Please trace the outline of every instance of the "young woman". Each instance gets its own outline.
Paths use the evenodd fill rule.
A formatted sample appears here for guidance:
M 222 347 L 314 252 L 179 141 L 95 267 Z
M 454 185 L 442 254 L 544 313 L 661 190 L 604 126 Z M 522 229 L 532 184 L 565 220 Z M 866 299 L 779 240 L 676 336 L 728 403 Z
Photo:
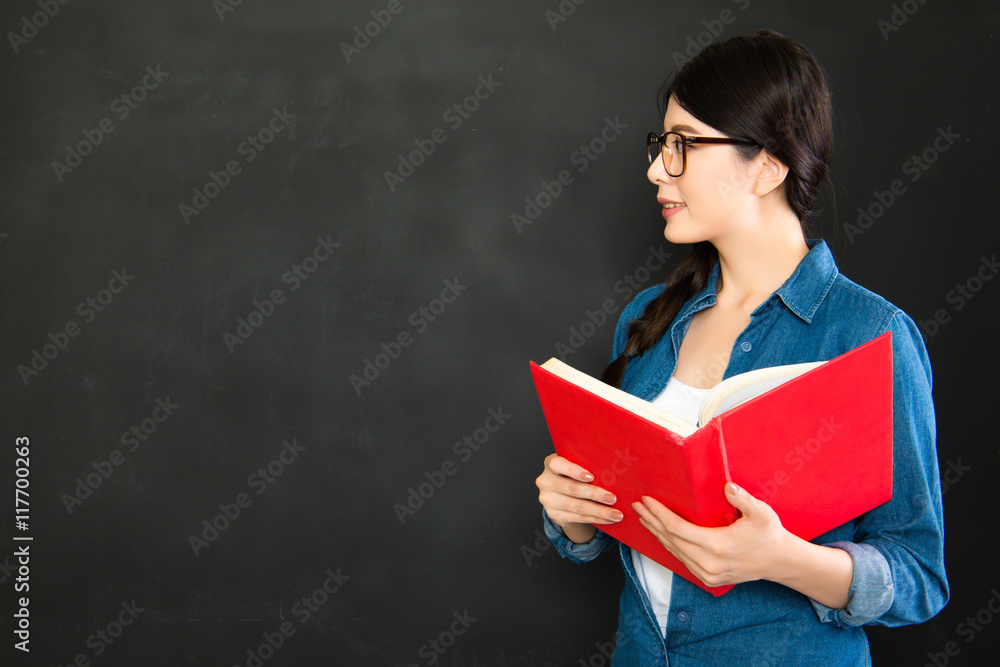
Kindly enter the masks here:
M 711 45 L 682 67 L 665 89 L 663 132 L 650 133 L 648 179 L 656 186 L 668 241 L 694 247 L 666 284 L 643 291 L 624 309 L 614 337 L 613 360 L 601 379 L 635 395 L 694 418 L 703 394 L 724 378 L 763 366 L 828 360 L 891 330 L 893 346 L 893 500 L 809 542 L 788 533 L 767 503 L 730 483 L 720 490 L 743 515 L 731 527 L 703 528 L 690 524 L 650 497 L 630 507 L 649 531 L 707 585 L 740 584 L 718 599 L 596 529 L 624 518 L 610 493 L 594 484 L 592 473 L 553 453 L 536 481 L 547 534 L 563 557 L 582 563 L 617 545 L 626 575 L 613 666 L 759 665 L 871 665 L 864 624 L 895 626 L 926 621 L 942 608 L 950 596 L 943 563 L 943 525 L 929 362 L 918 328 L 903 311 L 841 275 L 824 241 L 808 239 L 806 224 L 833 146 L 830 98 L 820 66 L 804 45 L 771 31 L 759 31 Z

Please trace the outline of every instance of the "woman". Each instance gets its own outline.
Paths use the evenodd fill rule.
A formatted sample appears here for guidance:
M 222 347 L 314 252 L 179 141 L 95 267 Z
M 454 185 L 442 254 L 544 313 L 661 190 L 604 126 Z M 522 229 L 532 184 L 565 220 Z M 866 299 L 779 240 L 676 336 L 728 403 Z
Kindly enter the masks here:
M 767 503 L 729 482 L 723 492 L 742 518 L 725 528 L 701 528 L 685 521 L 651 497 L 631 506 L 645 527 L 707 585 L 740 584 L 718 599 L 596 529 L 623 519 L 611 494 L 594 484 L 592 473 L 553 453 L 537 481 L 546 532 L 562 556 L 582 563 L 617 545 L 626 575 L 613 665 L 871 665 L 864 624 L 893 626 L 923 622 L 942 609 L 949 595 L 943 563 L 943 527 L 929 361 L 917 328 L 905 312 L 840 275 L 825 241 L 807 240 L 806 222 L 826 171 L 832 144 L 831 103 L 821 68 L 805 46 L 771 31 L 758 31 L 709 46 L 680 70 L 665 88 L 663 133 L 651 133 L 648 178 L 656 186 L 669 242 L 694 244 L 691 254 L 665 284 L 644 291 L 624 310 L 615 334 L 613 358 L 602 380 L 681 414 L 695 415 L 703 394 L 724 378 L 760 367 L 828 360 L 891 330 L 893 345 L 894 499 L 809 543 L 787 532 Z

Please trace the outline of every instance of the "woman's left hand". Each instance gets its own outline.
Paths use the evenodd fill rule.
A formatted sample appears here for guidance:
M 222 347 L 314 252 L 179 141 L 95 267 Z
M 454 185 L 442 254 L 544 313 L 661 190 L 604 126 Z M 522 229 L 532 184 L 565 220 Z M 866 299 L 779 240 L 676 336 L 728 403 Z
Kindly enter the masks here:
M 640 516 L 640 522 L 697 577 L 708 586 L 726 585 L 761 579 L 773 579 L 780 565 L 778 561 L 792 536 L 782 525 L 778 516 L 768 504 L 751 496 L 747 491 L 730 482 L 725 489 L 727 499 L 743 516 L 730 526 L 715 528 L 700 527 L 685 520 L 651 497 L 643 496 L 643 503 L 635 502 L 632 506 Z

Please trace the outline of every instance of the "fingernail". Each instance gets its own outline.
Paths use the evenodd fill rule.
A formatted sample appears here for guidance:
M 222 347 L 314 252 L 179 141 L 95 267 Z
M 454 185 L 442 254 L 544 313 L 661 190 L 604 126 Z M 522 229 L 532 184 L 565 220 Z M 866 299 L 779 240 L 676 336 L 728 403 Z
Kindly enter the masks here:
M 604 498 L 606 504 L 615 504 L 617 501 L 617 497 L 610 493 L 607 493 Z
M 624 518 L 624 514 L 621 512 L 617 510 L 616 510 L 612 512 L 612 518 L 616 521 L 620 521 Z
M 729 482 L 726 486 L 726 492 L 733 496 L 738 496 L 738 490 L 735 484 Z
M 594 477 L 591 473 L 588 472 L 583 474 L 584 479 L 589 482 L 589 481 L 593 481 Z

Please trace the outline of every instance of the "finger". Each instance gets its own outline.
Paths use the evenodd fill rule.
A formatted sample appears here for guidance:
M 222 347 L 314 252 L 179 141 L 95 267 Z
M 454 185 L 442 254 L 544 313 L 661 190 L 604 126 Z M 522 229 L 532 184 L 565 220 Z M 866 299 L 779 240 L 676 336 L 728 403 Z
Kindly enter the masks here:
M 588 483 L 594 481 L 594 475 L 581 466 L 557 455 L 552 455 L 546 459 L 546 466 L 555 473 L 583 482 Z
M 645 506 L 639 502 L 635 502 L 631 506 L 639 516 L 639 522 L 661 542 L 666 546 L 673 543 L 673 537 L 664 525 L 662 521 Z
M 686 520 L 655 499 L 649 496 L 642 496 L 642 502 L 635 504 L 637 512 L 646 512 L 647 520 L 661 532 L 669 536 L 674 540 L 701 547 L 710 536 L 709 529 L 698 526 Z
M 726 484 L 725 490 L 727 501 L 742 514 L 742 517 L 752 519 L 766 515 L 771 510 L 770 505 L 763 501 L 756 498 L 745 489 L 731 482 Z
M 590 501 L 608 506 L 617 504 L 617 496 L 603 489 L 585 483 L 577 482 L 571 479 L 557 476 L 549 476 L 540 480 L 538 485 L 541 491 L 548 491 L 565 496 L 571 499 Z
M 544 472 L 536 481 L 540 489 L 550 489 L 570 496 L 592 500 L 607 505 L 614 505 L 617 501 L 617 496 L 603 488 L 584 481 L 577 481 L 574 477 L 562 474 L 557 471 L 563 466 L 558 463 L 553 467 L 549 461 Z M 561 459 L 564 464 L 582 470 L 579 466 L 565 460 Z M 556 461 L 558 456 L 551 460 Z
M 708 571 L 702 566 L 701 561 L 709 556 L 703 547 L 697 544 L 686 541 L 669 532 L 661 532 L 656 524 L 640 516 L 639 523 L 649 530 L 667 550 L 691 571 L 697 577 L 707 584 Z
M 679 558 L 681 557 L 679 545 L 675 541 L 673 536 L 668 532 L 664 532 L 659 524 L 651 521 L 646 517 L 639 515 L 639 523 L 645 528 L 669 551 Z
M 660 535 L 668 536 L 669 534 L 659 517 L 641 502 L 636 501 L 632 505 L 633 509 L 636 511 L 640 518 L 640 522 L 645 526 L 654 532 Z
M 579 482 L 567 477 L 556 474 L 547 469 L 536 480 L 536 486 L 543 492 L 551 492 L 567 496 L 576 499 L 588 500 L 606 505 L 614 505 L 617 501 L 617 497 L 604 489 L 587 483 Z
M 599 516 L 582 515 L 571 512 L 561 512 L 557 510 L 547 511 L 549 517 L 558 525 L 565 526 L 572 523 L 587 524 L 598 526 L 607 526 L 614 525 L 620 522 L 621 518 L 616 519 Z
M 625 518 L 622 512 L 599 503 L 552 492 L 543 492 L 538 498 L 551 518 L 558 523 L 568 522 L 606 524 L 614 524 Z
M 690 545 L 686 543 L 680 543 L 669 541 L 661 541 L 664 547 L 688 569 L 693 575 L 704 583 L 710 586 L 720 585 L 721 582 L 710 580 L 713 575 L 702 565 L 702 559 L 706 558 L 704 551 L 695 546 Z

